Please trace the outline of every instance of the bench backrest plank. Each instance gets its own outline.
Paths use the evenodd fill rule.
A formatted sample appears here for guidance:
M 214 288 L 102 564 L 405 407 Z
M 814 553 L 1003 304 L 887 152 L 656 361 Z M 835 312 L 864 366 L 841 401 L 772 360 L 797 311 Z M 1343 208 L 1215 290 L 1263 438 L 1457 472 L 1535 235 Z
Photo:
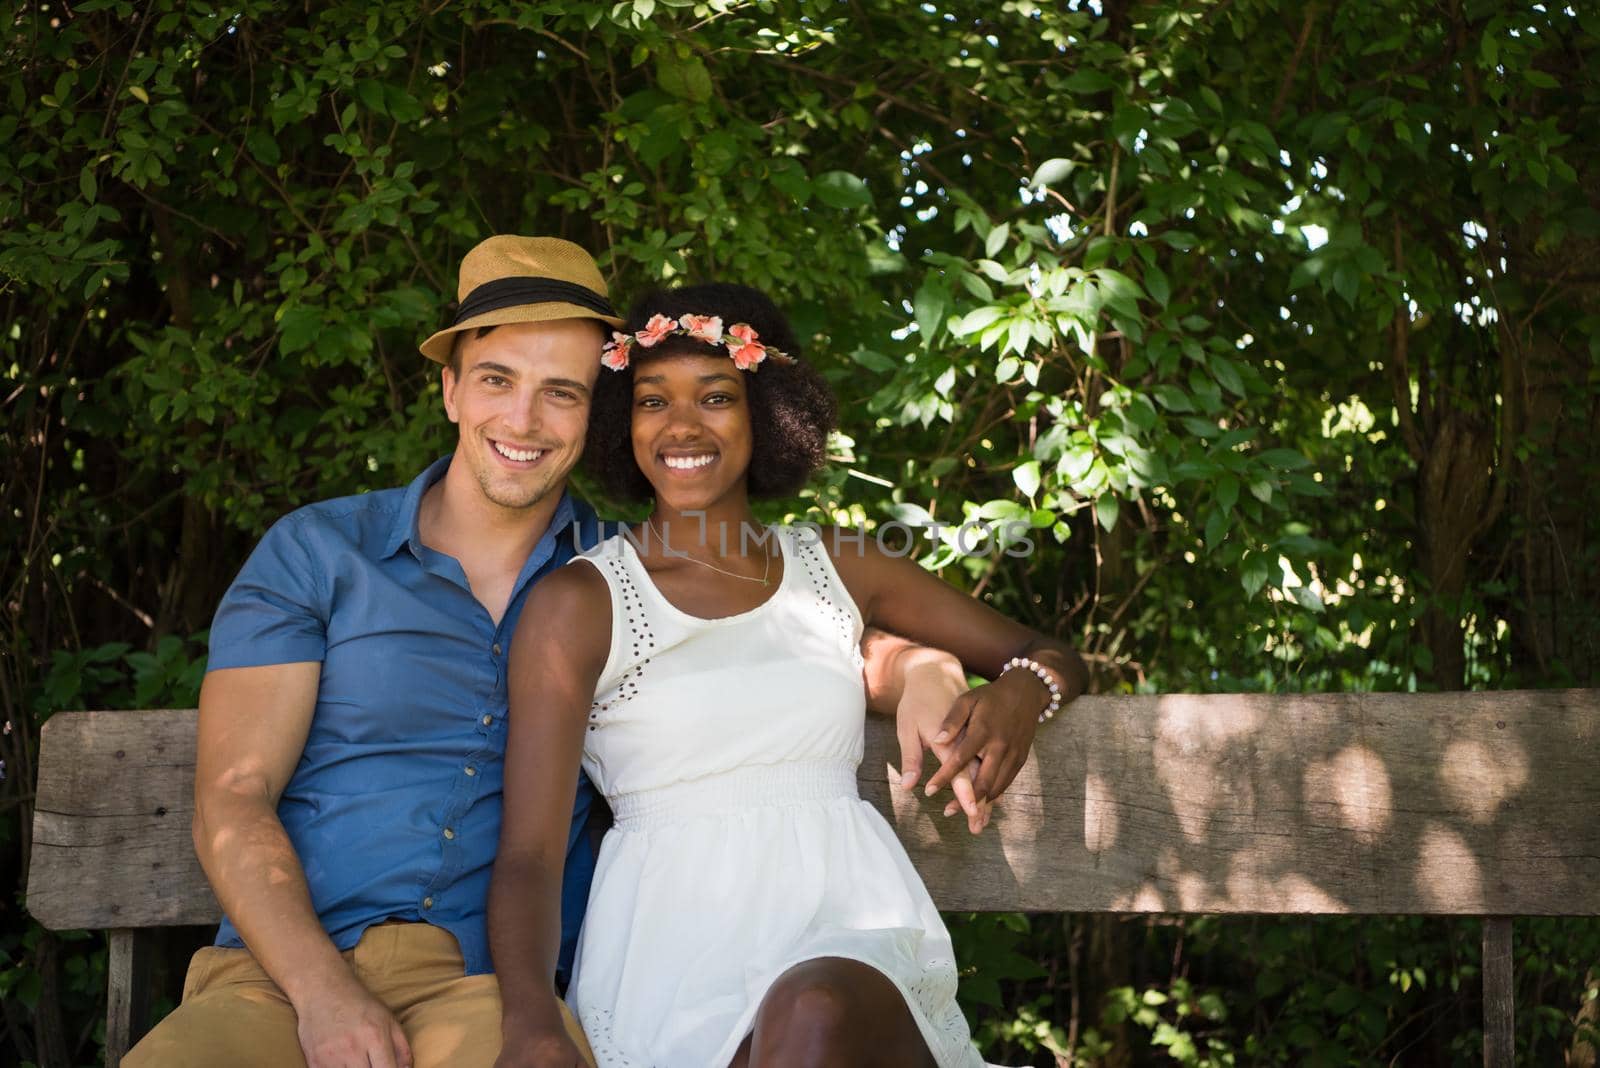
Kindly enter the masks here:
M 1600 915 L 1600 779 L 1593 770 L 1600 743 L 1600 690 L 1427 694 L 1085 696 L 1040 732 L 1034 754 L 983 837 L 969 837 L 960 821 L 936 816 L 943 804 L 889 789 L 885 764 L 899 763 L 891 723 L 870 722 L 861 774 L 861 792 L 894 822 L 940 907 L 953 910 L 1486 915 Z M 58 713 L 44 727 L 27 907 L 47 928 L 118 928 L 212 923 L 219 913 L 190 846 L 195 712 L 167 710 Z

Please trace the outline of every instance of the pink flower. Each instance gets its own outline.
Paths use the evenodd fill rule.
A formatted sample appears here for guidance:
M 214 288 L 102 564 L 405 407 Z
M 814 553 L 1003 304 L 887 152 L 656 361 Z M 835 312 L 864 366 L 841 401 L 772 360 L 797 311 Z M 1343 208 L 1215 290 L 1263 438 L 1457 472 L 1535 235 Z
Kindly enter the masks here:
M 765 359 L 767 354 L 765 347 L 758 342 L 751 342 L 729 349 L 737 368 L 742 371 L 753 371 L 757 365 Z
M 714 344 L 721 342 L 723 335 L 723 323 L 720 317 L 716 316 L 685 315 L 678 321 L 691 338 Z
M 644 329 L 637 332 L 636 336 L 639 344 L 648 348 L 654 346 L 677 330 L 679 325 L 677 321 L 664 315 L 656 314 L 648 321 Z
M 737 340 L 726 343 L 738 370 L 753 370 L 766 356 L 765 346 L 760 343 L 758 333 L 749 324 L 739 323 L 729 328 L 727 332 L 730 337 Z
M 629 353 L 634 340 L 632 336 L 614 331 L 611 340 L 603 347 L 601 363 L 609 369 L 621 371 L 629 365 Z

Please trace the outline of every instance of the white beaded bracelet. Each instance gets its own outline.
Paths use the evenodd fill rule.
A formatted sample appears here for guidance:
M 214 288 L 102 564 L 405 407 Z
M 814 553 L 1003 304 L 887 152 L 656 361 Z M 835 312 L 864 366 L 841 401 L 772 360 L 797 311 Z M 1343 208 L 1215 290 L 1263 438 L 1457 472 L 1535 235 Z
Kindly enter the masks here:
M 1061 694 L 1059 685 L 1050 671 L 1037 661 L 1024 657 L 1012 657 L 1002 669 L 1001 676 L 1014 668 L 1025 668 L 1037 676 L 1043 685 L 1047 687 L 1050 697 L 1049 704 L 1039 716 L 1038 720 L 1040 724 L 1052 718 L 1061 706 Z

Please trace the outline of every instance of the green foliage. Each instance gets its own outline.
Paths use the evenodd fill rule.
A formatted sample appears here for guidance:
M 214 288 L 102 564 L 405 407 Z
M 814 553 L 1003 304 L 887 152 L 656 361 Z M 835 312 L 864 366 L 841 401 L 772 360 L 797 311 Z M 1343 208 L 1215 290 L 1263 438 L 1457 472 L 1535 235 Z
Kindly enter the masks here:
M 489 232 L 559 233 L 598 251 L 621 298 L 676 279 L 720 276 L 773 289 L 844 401 L 833 466 L 803 498 L 776 509 L 866 523 L 939 522 L 923 561 L 1010 614 L 1083 648 L 1101 690 L 1327 690 L 1582 684 L 1595 678 L 1600 544 L 1588 534 L 1600 473 L 1591 449 L 1600 397 L 1599 213 L 1594 209 L 1599 18 L 1584 5 L 1455 4 L 1099 3 L 972 0 L 916 5 L 880 0 L 472 0 L 452 5 L 88 0 L 6 7 L 0 46 L 0 387 L 13 474 L 0 488 L 15 534 L 0 544 L 5 630 L 4 845 L 20 876 L 38 725 L 55 709 L 189 704 L 202 667 L 193 642 L 252 540 L 279 514 L 310 500 L 398 484 L 450 445 L 434 372 L 414 346 L 439 324 L 463 252 Z M 1211 920 L 1149 928 L 1139 959 L 1194 961 L 1193 969 L 1071 964 L 1070 921 L 980 916 L 956 925 L 969 1007 L 987 1049 L 1089 1062 L 1344 1063 L 1402 1057 L 1417 1030 L 1452 1036 L 1435 1055 L 1469 1062 L 1476 1039 L 1466 936 L 1404 919 L 1318 925 L 1252 920 L 1248 954 Z M 1577 924 L 1549 936 L 1519 982 L 1520 1033 L 1549 1055 L 1568 1039 L 1593 933 Z M 6 989 L 22 991 L 31 967 L 93 969 L 80 941 L 52 965 L 18 911 L 0 915 Z M 90 1011 L 31 1004 L 27 1055 L 70 1046 Z M 998 537 L 962 554 L 963 522 L 1025 529 L 1034 551 L 1007 555 Z M 1383 961 L 1353 948 L 1388 939 Z

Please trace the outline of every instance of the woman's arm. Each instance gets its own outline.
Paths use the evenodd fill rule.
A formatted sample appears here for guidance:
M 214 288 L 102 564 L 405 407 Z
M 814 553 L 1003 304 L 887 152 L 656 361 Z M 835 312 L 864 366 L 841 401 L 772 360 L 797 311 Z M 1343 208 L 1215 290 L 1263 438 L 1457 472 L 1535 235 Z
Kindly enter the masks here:
M 1087 671 L 1080 657 L 1069 646 L 1025 627 L 942 581 L 912 560 L 883 553 L 870 538 L 842 540 L 826 527 L 820 536 L 866 623 L 954 654 L 971 673 L 996 680 L 1011 657 L 1027 657 L 1043 665 L 1058 683 L 1063 704 L 1078 695 L 1087 686 Z M 979 800 L 990 800 L 1005 788 L 1025 761 L 1037 715 L 1049 705 L 1050 692 L 1035 674 L 1024 669 L 1007 672 L 999 682 L 969 691 L 957 700 L 956 718 L 968 716 L 965 734 L 928 783 L 928 793 L 933 793 L 981 752 L 983 760 L 974 787 Z M 992 736 L 996 719 L 1011 727 L 1023 723 L 1024 730 L 1008 729 L 1005 737 Z
M 547 1046 L 565 1055 L 568 1047 L 553 985 L 560 945 L 562 876 L 587 718 L 611 644 L 611 609 L 605 581 L 591 565 L 580 563 L 564 567 L 542 579 L 531 592 L 514 637 L 508 671 L 509 710 L 502 827 L 488 900 L 489 942 L 502 994 L 504 1050 L 500 1063 L 561 1063 L 531 1056 L 532 1048 Z M 570 1064 L 581 1064 L 574 1047 Z

